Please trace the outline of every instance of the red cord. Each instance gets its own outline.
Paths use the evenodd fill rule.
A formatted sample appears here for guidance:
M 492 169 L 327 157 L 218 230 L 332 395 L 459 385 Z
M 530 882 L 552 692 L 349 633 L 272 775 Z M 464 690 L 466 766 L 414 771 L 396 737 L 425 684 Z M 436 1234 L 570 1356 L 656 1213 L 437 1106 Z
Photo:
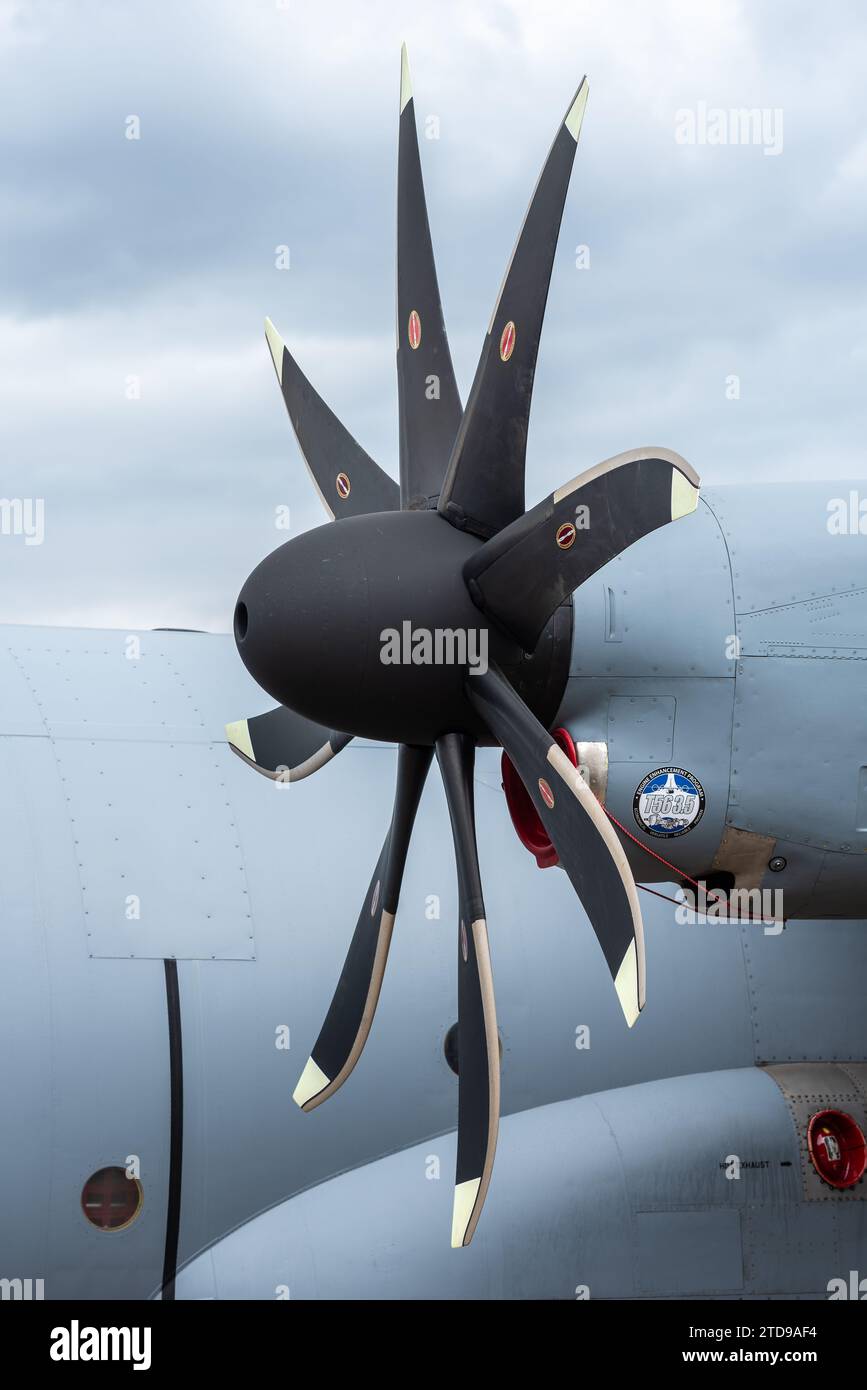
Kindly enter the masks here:
M 701 892 L 701 885 L 681 869 L 645 845 L 604 806 L 602 808 L 613 823 L 643 851 L 673 871 L 683 880 L 691 884 Z M 643 884 L 637 883 L 637 887 L 679 907 L 685 904 L 681 901 L 671 898 L 652 889 Z M 767 919 L 763 916 L 757 917 L 751 913 L 741 920 L 753 922 L 759 922 L 765 925 L 776 924 L 778 919 Z M 692 910 L 699 913 L 697 905 Z
M 687 881 L 700 890 L 700 883 L 666 859 L 645 845 L 614 816 L 607 807 L 603 807 L 607 816 L 616 826 L 646 853 L 673 871 L 678 875 L 679 879 Z M 665 899 L 669 901 L 677 901 L 673 899 Z

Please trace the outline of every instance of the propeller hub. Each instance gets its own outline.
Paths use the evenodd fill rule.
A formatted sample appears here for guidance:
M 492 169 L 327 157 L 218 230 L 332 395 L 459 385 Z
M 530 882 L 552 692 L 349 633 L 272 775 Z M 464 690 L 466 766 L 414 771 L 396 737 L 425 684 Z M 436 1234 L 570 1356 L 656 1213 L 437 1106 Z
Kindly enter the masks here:
M 496 663 L 527 687 L 531 704 L 550 706 L 550 661 L 526 659 L 516 643 L 500 633 L 473 604 L 462 573 L 464 563 L 482 542 L 450 526 L 435 510 L 369 514 L 318 527 L 284 544 L 264 559 L 244 584 L 235 608 L 234 629 L 239 654 L 253 677 L 275 700 L 323 726 L 374 739 L 428 745 L 446 731 L 466 732 L 483 741 L 489 735 L 465 696 L 466 679 Z

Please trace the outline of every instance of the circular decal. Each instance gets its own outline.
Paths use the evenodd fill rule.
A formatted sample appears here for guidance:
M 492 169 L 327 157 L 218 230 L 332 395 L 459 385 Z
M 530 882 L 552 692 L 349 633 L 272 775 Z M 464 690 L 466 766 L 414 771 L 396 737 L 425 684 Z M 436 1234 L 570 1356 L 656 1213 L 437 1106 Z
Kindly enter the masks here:
M 566 522 L 557 529 L 556 536 L 556 541 L 559 548 L 565 550 L 571 547 L 576 538 L 576 527 L 570 522 Z
M 554 805 L 554 796 L 548 783 L 543 779 L 538 779 L 538 788 L 543 800 L 548 808 L 552 809 Z
M 351 484 L 347 474 L 342 472 L 337 475 L 336 482 L 336 489 L 341 499 L 345 500 L 349 496 Z
M 695 776 L 684 769 L 676 767 L 664 767 L 649 774 L 639 785 L 634 795 L 633 806 L 634 817 L 640 828 L 650 835 L 665 838 L 676 837 L 694 828 L 702 817 L 705 807 L 705 795 L 701 784 Z
M 419 314 L 415 309 L 410 314 L 408 324 L 408 337 L 411 348 L 415 350 L 419 347 L 421 338 L 421 326 Z
M 510 320 L 505 326 L 501 335 L 499 352 L 502 362 L 508 361 L 512 354 L 515 346 L 516 331 L 514 322 Z
M 467 933 L 464 921 L 460 921 L 460 941 L 462 957 L 465 963 L 468 961 L 468 942 Z

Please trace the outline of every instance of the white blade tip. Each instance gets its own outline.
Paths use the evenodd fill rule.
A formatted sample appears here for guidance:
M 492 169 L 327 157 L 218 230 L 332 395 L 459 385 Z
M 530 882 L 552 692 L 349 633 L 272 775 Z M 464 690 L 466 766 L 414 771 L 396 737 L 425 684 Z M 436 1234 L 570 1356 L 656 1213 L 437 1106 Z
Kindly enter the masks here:
M 311 1057 L 308 1061 L 293 1093 L 293 1099 L 297 1105 L 303 1109 L 305 1105 L 329 1085 L 329 1079 Z
M 565 126 L 577 144 L 579 138 L 589 91 L 589 84 L 585 76 L 580 85 L 573 103 L 565 119 Z
M 454 1190 L 453 1220 L 451 1242 L 452 1248 L 461 1248 L 466 1242 L 466 1233 L 471 1220 L 481 1183 L 481 1178 L 464 1181 L 457 1185 Z
M 695 511 L 698 505 L 699 491 L 684 475 L 680 470 L 675 467 L 672 472 L 671 505 L 671 519 L 676 520 Z
M 627 949 L 615 978 L 615 989 L 628 1026 L 632 1027 L 638 1018 L 644 1003 L 639 994 L 638 960 L 636 944 L 633 940 Z
M 406 44 L 403 42 L 401 50 L 401 76 L 400 99 L 400 113 L 402 114 L 406 106 L 412 97 L 412 91 Z
M 255 762 L 254 754 L 247 720 L 240 720 L 226 724 L 225 729 L 226 737 L 230 745 L 246 757 Z
M 282 386 L 282 372 L 284 343 L 270 319 L 266 317 L 265 322 L 265 333 L 278 379 Z

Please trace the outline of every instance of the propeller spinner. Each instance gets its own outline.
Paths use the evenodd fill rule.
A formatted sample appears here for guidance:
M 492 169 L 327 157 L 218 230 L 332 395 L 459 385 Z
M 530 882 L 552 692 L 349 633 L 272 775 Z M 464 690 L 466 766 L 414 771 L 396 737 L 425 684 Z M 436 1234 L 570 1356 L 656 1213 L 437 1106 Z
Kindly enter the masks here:
M 590 468 L 529 511 L 524 506 L 526 439 L 539 341 L 561 218 L 588 93 L 584 78 L 556 135 L 525 218 L 487 333 L 466 409 L 461 409 L 443 318 L 426 210 L 406 49 L 402 53 L 398 174 L 397 356 L 400 426 L 400 487 L 362 450 L 307 381 L 268 319 L 266 335 L 285 403 L 308 470 L 331 520 L 269 554 L 245 582 L 235 610 L 235 638 L 246 668 L 280 705 L 269 713 L 226 726 L 232 748 L 265 775 L 298 781 L 324 765 L 356 735 L 399 743 L 394 812 L 328 1013 L 293 1097 L 304 1110 L 313 1110 L 335 1092 L 352 1072 L 369 1033 L 383 978 L 415 814 L 434 752 L 444 781 L 453 834 L 459 891 L 458 982 L 459 1119 L 452 1245 L 467 1245 L 473 1236 L 490 1180 L 498 1129 L 500 1062 L 491 962 L 475 835 L 473 772 L 476 743 L 502 744 L 529 794 L 600 943 L 628 1024 L 633 1025 L 645 1000 L 643 926 L 631 869 L 601 805 L 548 731 L 563 693 L 571 641 L 571 594 L 584 580 L 643 535 L 696 509 L 699 479 L 679 455 L 664 449 L 637 449 Z M 485 662 L 384 660 L 384 633 L 472 634 Z

